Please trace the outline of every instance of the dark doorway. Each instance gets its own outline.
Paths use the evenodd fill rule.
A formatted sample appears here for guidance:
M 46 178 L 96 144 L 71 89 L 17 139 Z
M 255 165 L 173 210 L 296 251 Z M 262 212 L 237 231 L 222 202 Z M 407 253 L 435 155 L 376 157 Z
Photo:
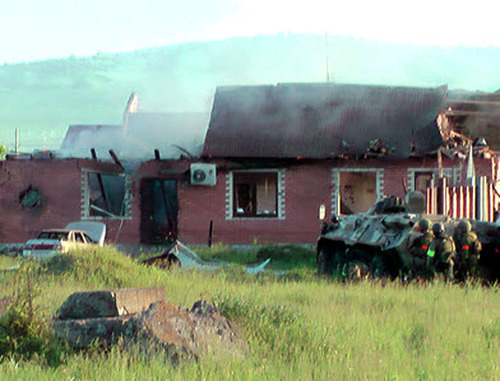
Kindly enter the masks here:
M 177 181 L 166 179 L 143 179 L 141 182 L 141 242 L 149 244 L 160 244 L 169 242 L 177 238 L 178 232 L 178 207 Z

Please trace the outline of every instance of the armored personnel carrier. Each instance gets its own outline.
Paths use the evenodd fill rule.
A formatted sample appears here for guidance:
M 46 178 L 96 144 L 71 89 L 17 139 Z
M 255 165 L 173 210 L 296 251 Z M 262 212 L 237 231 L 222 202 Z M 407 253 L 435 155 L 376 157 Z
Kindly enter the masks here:
M 390 197 L 376 203 L 368 212 L 349 215 L 332 217 L 331 222 L 324 224 L 317 242 L 317 252 L 318 274 L 323 275 L 329 275 L 334 274 L 345 277 L 385 277 L 393 279 L 400 277 L 406 279 L 411 276 L 412 258 L 408 250 L 413 238 L 418 234 L 414 227 L 424 217 L 432 223 L 441 222 L 445 225 L 446 233 L 451 236 L 458 221 L 443 215 L 432 215 L 421 213 L 416 213 L 399 198 Z M 471 220 L 472 229 L 477 235 L 483 246 L 479 262 L 480 274 L 490 280 L 500 280 L 500 223 Z

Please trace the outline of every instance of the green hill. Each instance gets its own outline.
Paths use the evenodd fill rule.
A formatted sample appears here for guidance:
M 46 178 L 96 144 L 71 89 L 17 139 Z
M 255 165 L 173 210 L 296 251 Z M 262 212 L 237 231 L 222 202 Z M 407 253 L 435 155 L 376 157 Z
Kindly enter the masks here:
M 244 37 L 212 42 L 189 43 L 114 54 L 100 54 L 90 57 L 75 57 L 4 65 L 0 67 L 0 141 L 13 148 L 15 127 L 20 129 L 21 150 L 30 151 L 35 148 L 57 149 L 69 124 L 115 124 L 120 122 L 126 101 L 132 91 L 137 92 L 143 110 L 171 112 L 207 111 L 211 108 L 212 97 L 216 87 L 222 85 L 271 84 L 281 82 L 321 82 L 326 80 L 326 50 L 325 37 L 320 35 L 281 35 Z M 428 47 L 383 43 L 346 37 L 328 37 L 328 55 L 330 80 L 345 83 L 415 86 L 437 86 L 445 84 L 454 89 L 494 91 L 500 88 L 500 47 L 473 48 L 469 47 Z

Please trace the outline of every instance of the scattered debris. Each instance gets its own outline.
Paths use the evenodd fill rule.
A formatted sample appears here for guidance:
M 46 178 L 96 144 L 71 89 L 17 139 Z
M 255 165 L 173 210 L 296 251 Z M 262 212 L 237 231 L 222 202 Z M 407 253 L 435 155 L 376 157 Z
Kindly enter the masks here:
M 53 159 L 56 157 L 56 153 L 52 151 L 46 149 L 42 149 L 42 150 L 37 149 L 33 151 L 32 155 L 32 159 Z
M 105 348 L 123 339 L 127 343 L 137 343 L 142 350 L 147 351 L 153 348 L 162 348 L 174 362 L 184 355 L 196 359 L 210 352 L 240 353 L 246 350 L 247 344 L 234 324 L 221 314 L 218 309 L 207 301 L 197 301 L 190 310 L 181 308 L 163 300 L 163 290 L 158 288 L 149 289 L 125 289 L 102 291 L 81 292 L 73 294 L 65 301 L 59 310 L 52 325 L 56 335 L 66 340 L 73 348 L 84 349 L 97 344 Z
M 367 148 L 365 156 L 368 157 L 384 157 L 395 152 L 396 151 L 395 147 L 391 147 L 386 144 L 382 139 L 378 138 L 379 139 L 374 139 L 369 142 L 369 147 Z
M 157 256 L 143 260 L 141 263 L 148 265 L 153 265 L 162 268 L 170 268 L 173 266 L 179 266 L 182 268 L 194 268 L 206 270 L 213 270 L 228 266 L 230 264 L 226 262 L 208 262 L 201 259 L 196 253 L 177 240 L 170 244 L 163 253 Z M 250 274 L 255 274 L 263 271 L 271 259 L 269 258 L 262 262 L 257 264 L 248 264 L 246 267 L 246 271 Z

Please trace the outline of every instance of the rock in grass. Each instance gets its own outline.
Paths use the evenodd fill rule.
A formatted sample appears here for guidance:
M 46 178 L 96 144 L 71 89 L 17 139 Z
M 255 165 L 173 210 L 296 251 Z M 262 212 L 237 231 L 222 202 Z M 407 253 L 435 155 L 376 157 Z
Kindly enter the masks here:
M 103 290 L 98 291 L 78 292 L 71 294 L 56 312 L 56 320 L 84 319 L 95 318 L 115 317 L 134 314 L 145 310 L 153 303 L 164 300 L 164 290 L 161 288 L 131 288 L 127 289 Z
M 236 325 L 220 313 L 216 307 L 205 301 L 197 301 L 190 310 L 184 309 L 167 302 L 159 302 L 152 305 L 148 310 L 134 316 L 130 322 L 138 337 L 149 342 L 153 341 L 179 354 L 188 354 L 197 357 L 210 353 L 242 353 L 247 349 L 247 344 Z
M 52 324 L 55 334 L 69 343 L 72 348 L 79 349 L 86 349 L 95 346 L 105 348 L 117 342 L 120 337 L 131 337 L 129 330 L 129 323 L 133 315 L 127 315 L 116 317 L 66 320 L 55 320 Z
M 83 349 L 93 346 L 107 347 L 120 341 L 130 344 L 136 343 L 143 352 L 159 348 L 164 350 L 173 361 L 183 357 L 198 358 L 208 353 L 235 354 L 244 352 L 248 346 L 237 327 L 213 305 L 205 301 L 198 301 L 188 310 L 162 300 L 150 304 L 148 309 L 145 302 L 139 304 L 135 298 L 124 299 L 119 295 L 141 295 L 143 291 L 116 290 L 112 291 L 99 291 L 73 294 L 65 301 L 59 310 L 52 325 L 56 335 L 64 339 L 74 348 Z M 130 305 L 126 303 L 122 305 L 119 301 L 131 301 Z M 129 312 L 127 315 L 119 312 L 123 310 Z

